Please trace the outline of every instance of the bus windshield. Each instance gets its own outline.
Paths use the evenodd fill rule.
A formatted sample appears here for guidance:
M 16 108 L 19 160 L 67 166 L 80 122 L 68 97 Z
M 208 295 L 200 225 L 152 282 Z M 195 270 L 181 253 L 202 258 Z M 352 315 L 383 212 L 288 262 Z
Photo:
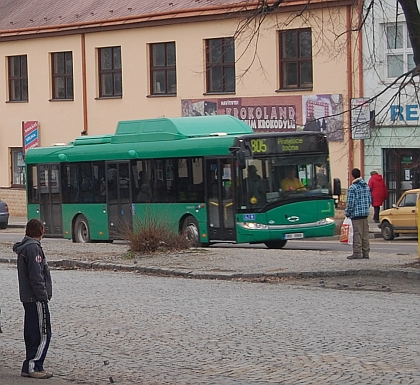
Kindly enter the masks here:
M 272 157 L 268 159 L 247 159 L 245 168 L 242 172 L 239 178 L 240 182 L 238 205 L 237 209 L 240 211 L 246 211 L 258 209 L 272 203 L 277 204 L 283 202 L 287 203 L 293 200 L 301 200 L 313 198 L 331 196 L 331 182 L 329 168 L 329 163 L 327 155 L 306 156 L 302 155 L 287 159 L 283 157 Z

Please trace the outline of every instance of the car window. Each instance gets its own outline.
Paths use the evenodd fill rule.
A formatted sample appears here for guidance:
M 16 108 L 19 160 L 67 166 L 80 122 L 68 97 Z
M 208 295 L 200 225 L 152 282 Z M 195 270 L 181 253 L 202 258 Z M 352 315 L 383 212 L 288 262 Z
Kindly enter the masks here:
M 405 195 L 399 206 L 402 207 L 415 207 L 416 205 L 417 198 L 417 194 L 413 193 L 409 193 Z

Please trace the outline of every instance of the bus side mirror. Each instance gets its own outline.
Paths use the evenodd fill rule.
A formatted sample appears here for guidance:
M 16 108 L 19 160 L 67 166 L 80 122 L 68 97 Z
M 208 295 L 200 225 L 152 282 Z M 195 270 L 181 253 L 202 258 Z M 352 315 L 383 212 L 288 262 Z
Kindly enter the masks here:
M 237 152 L 237 156 L 238 166 L 240 169 L 244 169 L 246 168 L 245 153 L 244 151 L 240 150 Z
M 341 180 L 338 178 L 334 178 L 333 183 L 333 195 L 341 196 Z

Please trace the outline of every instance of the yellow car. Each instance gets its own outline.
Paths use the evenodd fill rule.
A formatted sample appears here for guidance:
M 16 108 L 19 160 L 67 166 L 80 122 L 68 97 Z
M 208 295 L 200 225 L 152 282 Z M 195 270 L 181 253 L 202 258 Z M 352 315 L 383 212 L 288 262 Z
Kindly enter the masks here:
M 380 227 L 382 236 L 385 240 L 392 240 L 401 234 L 413 234 L 417 235 L 418 230 L 417 225 L 418 219 L 417 206 L 417 202 L 419 198 L 420 189 L 413 189 L 404 192 L 395 205 L 394 203 L 392 208 L 384 210 L 379 214 L 380 223 L 378 226 Z

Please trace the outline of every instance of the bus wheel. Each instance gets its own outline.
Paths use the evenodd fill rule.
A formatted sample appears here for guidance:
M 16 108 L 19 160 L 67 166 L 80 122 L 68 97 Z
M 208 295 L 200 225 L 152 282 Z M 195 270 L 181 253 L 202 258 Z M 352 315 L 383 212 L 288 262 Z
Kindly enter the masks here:
M 265 245 L 268 247 L 266 248 L 275 249 L 280 249 L 284 247 L 286 245 L 287 241 L 288 240 L 279 240 L 275 241 L 271 241 L 265 242 Z
M 189 216 L 184 220 L 182 228 L 182 232 L 186 237 L 190 243 L 192 247 L 199 247 L 201 246 L 199 234 L 199 228 L 198 223 L 194 217 L 190 216 Z
M 74 236 L 73 238 L 74 242 L 79 243 L 91 243 L 89 225 L 87 220 L 84 215 L 79 215 L 76 219 L 74 226 Z

